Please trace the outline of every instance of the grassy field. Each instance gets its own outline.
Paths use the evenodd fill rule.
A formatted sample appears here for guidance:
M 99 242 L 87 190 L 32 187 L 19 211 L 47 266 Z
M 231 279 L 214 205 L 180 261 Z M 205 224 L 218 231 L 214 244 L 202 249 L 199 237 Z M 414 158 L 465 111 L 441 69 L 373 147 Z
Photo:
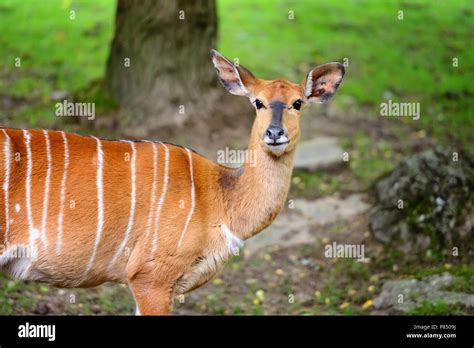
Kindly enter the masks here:
M 343 147 L 351 153 L 351 163 L 340 175 L 324 172 L 314 174 L 294 172 L 291 192 L 300 197 L 317 198 L 338 192 L 365 191 L 377 177 L 391 169 L 411 148 L 403 150 L 403 142 L 409 143 L 408 130 L 415 129 L 418 137 L 474 150 L 474 86 L 472 79 L 474 68 L 474 7 L 471 0 L 437 1 L 363 1 L 269 0 L 249 1 L 217 0 L 219 21 L 218 49 L 228 57 L 235 58 L 260 77 L 270 79 L 282 77 L 299 82 L 312 66 L 331 61 L 347 62 L 346 77 L 334 104 L 342 120 L 346 114 L 358 114 L 361 129 L 348 129 Z M 0 0 L 0 122 L 1 126 L 55 127 L 67 130 L 69 125 L 54 117 L 54 100 L 56 95 L 86 96 L 95 100 L 97 112 L 111 110 L 116 107 L 97 86 L 103 77 L 114 25 L 115 0 L 54 0 L 32 1 Z M 447 270 L 445 260 L 410 261 L 380 252 L 381 257 L 371 264 L 346 262 L 324 265 L 324 272 L 289 262 L 286 252 L 266 252 L 245 261 L 233 260 L 221 276 L 208 285 L 194 306 L 189 305 L 183 310 L 224 315 L 222 304 L 230 303 L 234 314 L 273 314 L 269 300 L 262 300 L 261 292 L 278 294 L 296 291 L 287 284 L 304 284 L 315 293 L 302 308 L 288 306 L 286 297 L 280 298 L 282 314 L 369 314 L 366 305 L 387 279 L 441 273 Z M 106 287 L 102 290 L 60 290 L 40 284 L 17 282 L 0 277 L 0 314 L 42 314 L 41 302 L 52 302 L 49 312 L 73 314 L 132 314 L 134 305 L 128 290 L 122 287 Z M 416 121 L 409 117 L 381 120 L 379 104 L 386 100 L 421 103 L 421 119 Z M 250 285 L 252 291 L 243 303 L 233 303 L 231 282 L 241 283 L 258 277 L 258 282 Z M 452 308 L 443 303 L 428 304 L 410 314 L 453 314 Z M 450 261 L 463 277 L 459 286 L 472 292 L 473 271 L 464 274 L 463 260 Z M 317 263 L 321 245 L 307 245 L 308 251 L 292 250 L 302 258 Z M 375 124 L 378 131 L 387 126 L 396 137 L 396 141 L 369 133 Z M 254 269 L 254 273 L 243 278 L 242 270 Z M 277 271 L 282 264 L 288 266 L 284 273 Z M 259 277 L 264 274 L 270 278 L 266 283 Z M 396 275 L 391 270 L 395 265 L 400 269 Z M 314 287 L 320 276 L 326 278 Z M 71 294 L 78 298 L 71 303 Z M 76 19 L 70 19 L 72 10 Z
M 46 126 L 54 123 L 53 103 L 51 101 L 54 92 L 63 91 L 72 94 L 86 87 L 91 82 L 104 76 L 106 61 L 113 32 L 114 1 L 39 1 L 17 1 L 5 0 L 0 3 L 0 29 L 2 33 L 0 40 L 0 95 L 7 99 L 9 107 L 0 111 L 2 124 L 15 125 L 23 123 L 32 126 Z M 70 19 L 70 11 L 74 11 L 75 19 Z M 21 66 L 17 67 L 19 57 Z

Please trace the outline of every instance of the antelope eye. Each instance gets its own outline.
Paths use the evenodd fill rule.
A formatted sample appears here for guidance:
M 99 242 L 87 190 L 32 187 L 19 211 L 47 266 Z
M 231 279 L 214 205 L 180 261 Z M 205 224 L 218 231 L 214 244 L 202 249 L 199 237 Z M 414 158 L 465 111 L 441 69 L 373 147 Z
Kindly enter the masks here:
M 302 104 L 302 100 L 299 99 L 295 101 L 292 106 L 293 106 L 294 109 L 299 110 L 301 109 Z
M 260 108 L 264 107 L 264 105 L 262 101 L 258 99 L 256 99 L 255 102 L 254 102 L 257 109 L 262 109 Z

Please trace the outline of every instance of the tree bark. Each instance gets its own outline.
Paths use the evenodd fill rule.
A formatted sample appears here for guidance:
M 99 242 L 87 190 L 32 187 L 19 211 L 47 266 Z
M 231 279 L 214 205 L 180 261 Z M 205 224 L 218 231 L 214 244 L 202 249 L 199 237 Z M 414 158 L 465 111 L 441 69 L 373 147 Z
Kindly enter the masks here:
M 126 0 L 118 0 L 117 8 L 115 36 L 113 40 L 107 66 L 107 87 L 124 111 L 119 118 L 120 126 L 136 129 L 139 134 L 162 127 L 173 127 L 181 125 L 190 118 L 197 115 L 204 121 L 212 108 L 212 104 L 220 94 L 214 69 L 209 59 L 209 50 L 215 46 L 217 34 L 217 20 L 215 0 L 185 0 L 167 1 L 145 0 L 138 1 Z

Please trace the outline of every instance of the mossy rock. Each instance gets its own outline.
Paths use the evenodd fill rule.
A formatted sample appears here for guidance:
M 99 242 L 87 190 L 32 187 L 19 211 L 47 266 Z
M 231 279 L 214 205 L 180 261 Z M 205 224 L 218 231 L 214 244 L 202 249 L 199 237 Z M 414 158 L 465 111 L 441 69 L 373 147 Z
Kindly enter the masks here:
M 468 253 L 474 239 L 474 156 L 468 152 L 438 147 L 409 157 L 402 161 L 392 173 L 378 182 L 375 186 L 377 203 L 371 212 L 369 226 L 374 237 L 379 241 L 404 252 L 419 252 L 430 249 L 446 255 L 455 251 Z

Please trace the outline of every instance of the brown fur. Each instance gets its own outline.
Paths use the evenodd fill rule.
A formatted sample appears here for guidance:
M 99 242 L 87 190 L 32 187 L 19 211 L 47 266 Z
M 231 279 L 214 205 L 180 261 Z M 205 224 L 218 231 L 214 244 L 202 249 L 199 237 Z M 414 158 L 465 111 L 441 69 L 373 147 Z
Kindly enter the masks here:
M 39 250 L 38 259 L 32 263 L 26 279 L 42 281 L 62 287 L 90 287 L 109 281 L 128 283 L 132 291 L 142 314 L 166 314 L 170 312 L 173 295 L 183 294 L 203 284 L 219 271 L 230 254 L 222 229 L 223 224 L 242 240 L 248 239 L 268 226 L 282 209 L 288 192 L 296 146 L 300 137 L 300 111 L 284 109 L 282 123 L 290 142 L 284 153 L 278 156 L 271 153 L 262 139 L 271 119 L 271 109 L 258 110 L 251 132 L 249 150 L 256 153 L 256 166 L 247 163 L 240 169 L 231 169 L 218 165 L 196 153 L 192 153 L 195 194 L 195 208 L 181 246 L 176 247 L 191 206 L 191 181 L 188 154 L 184 148 L 167 144 L 170 153 L 168 189 L 158 222 L 158 240 L 156 253 L 150 254 L 153 230 L 146 236 L 153 172 L 153 144 L 146 142 L 136 142 L 136 205 L 134 223 L 126 248 L 112 268 L 108 266 L 123 238 L 129 218 L 131 187 L 130 161 L 131 145 L 127 142 L 101 140 L 104 159 L 103 183 L 104 201 L 104 225 L 95 260 L 89 273 L 84 273 L 96 238 L 98 207 L 96 181 L 97 159 L 96 139 L 67 133 L 69 145 L 69 163 L 64 218 L 63 246 L 60 256 L 55 251 L 62 174 L 64 169 L 64 146 L 60 132 L 49 131 L 52 157 L 52 170 L 48 209 L 47 231 L 48 248 L 43 248 L 39 239 L 35 242 Z M 12 143 L 12 157 L 17 152 L 22 159 L 17 162 L 12 158 L 9 191 L 9 214 L 12 221 L 8 240 L 10 244 L 28 243 L 28 232 L 25 197 L 26 151 L 22 130 L 6 129 Z M 297 99 L 307 101 L 303 84 L 296 84 L 283 80 L 268 81 L 255 78 L 248 70 L 240 68 L 240 77 L 253 98 L 259 98 L 266 105 L 275 100 L 290 105 Z M 31 203 L 34 226 L 40 228 L 47 165 L 45 141 L 41 130 L 30 130 L 33 168 L 31 183 Z M 158 164 L 155 209 L 163 187 L 165 149 L 163 144 L 156 144 L 158 151 Z M 227 65 L 223 70 L 231 84 L 241 83 Z M 1 241 L 4 237 L 5 215 L 0 213 Z M 0 212 L 4 211 L 4 193 L 0 192 Z M 0 176 L 4 174 L 5 164 L 1 155 Z M 0 144 L 4 144 L 6 138 L 0 132 Z M 20 212 L 15 211 L 15 203 L 21 204 Z

